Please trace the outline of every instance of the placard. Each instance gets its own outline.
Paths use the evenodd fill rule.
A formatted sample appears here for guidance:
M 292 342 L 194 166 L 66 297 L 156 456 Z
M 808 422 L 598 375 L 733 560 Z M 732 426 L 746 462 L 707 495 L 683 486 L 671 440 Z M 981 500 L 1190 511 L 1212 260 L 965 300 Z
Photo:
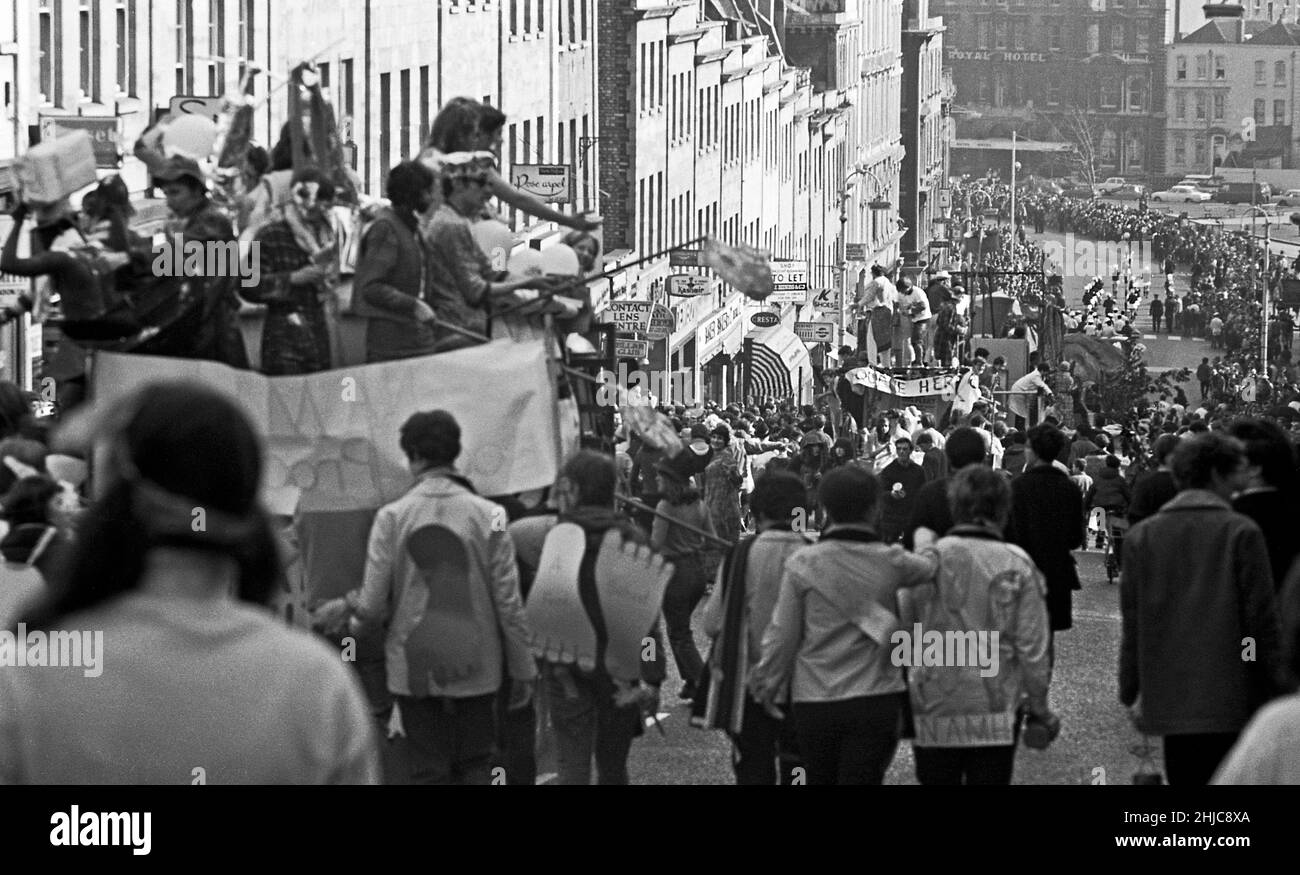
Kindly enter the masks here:
M 617 358 L 640 360 L 648 358 L 650 343 L 644 340 L 617 338 L 615 342 L 615 354 Z
M 794 328 L 796 336 L 805 343 L 833 343 L 835 338 L 835 324 L 830 322 L 796 322 Z
M 548 203 L 559 203 L 566 204 L 572 202 L 572 166 L 567 165 L 516 164 L 511 167 L 511 182 L 515 187 Z

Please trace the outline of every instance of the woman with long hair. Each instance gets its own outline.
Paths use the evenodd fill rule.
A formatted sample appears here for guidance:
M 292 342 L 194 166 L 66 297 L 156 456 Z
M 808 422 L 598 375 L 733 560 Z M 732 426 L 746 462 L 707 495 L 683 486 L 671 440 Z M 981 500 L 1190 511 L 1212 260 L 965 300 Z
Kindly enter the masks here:
M 419 160 L 439 175 L 446 156 L 463 152 L 490 152 L 499 162 L 506 117 L 499 109 L 465 97 L 457 97 L 448 101 L 432 123 L 428 139 Z M 579 215 L 567 215 L 552 208 L 537 198 L 518 189 L 494 170 L 489 175 L 488 186 L 489 194 L 505 204 L 535 217 L 580 231 L 589 232 L 599 227 L 600 223 Z M 434 191 L 441 191 L 440 182 Z
M 710 446 L 713 452 L 711 460 L 706 467 L 703 475 L 705 504 L 714 529 L 721 538 L 733 543 L 740 539 L 741 529 L 740 489 L 742 484 L 745 459 L 743 450 L 734 443 L 730 428 L 724 424 L 718 424 L 710 434 Z
M 309 635 L 283 626 L 265 606 L 282 577 L 274 536 L 258 499 L 263 463 L 260 442 L 243 410 L 227 398 L 197 384 L 161 383 L 143 387 L 110 425 L 102 495 L 82 519 L 76 546 L 44 603 L 21 617 L 28 630 L 62 634 L 81 643 L 79 666 L 0 671 L 0 783 L 75 784 L 253 783 L 260 784 L 376 783 L 378 765 L 371 720 L 360 690 L 336 652 Z
M 683 685 L 678 698 L 686 702 L 694 699 L 704 664 L 695 642 L 690 623 L 693 612 L 705 595 L 708 583 L 701 557 L 707 546 L 704 537 L 684 526 L 689 526 L 707 531 L 711 529 L 699 491 L 693 486 L 691 476 L 683 464 L 665 460 L 657 465 L 659 500 L 651 534 L 651 547 L 674 565 L 674 573 L 665 591 L 663 609 L 668 639 Z

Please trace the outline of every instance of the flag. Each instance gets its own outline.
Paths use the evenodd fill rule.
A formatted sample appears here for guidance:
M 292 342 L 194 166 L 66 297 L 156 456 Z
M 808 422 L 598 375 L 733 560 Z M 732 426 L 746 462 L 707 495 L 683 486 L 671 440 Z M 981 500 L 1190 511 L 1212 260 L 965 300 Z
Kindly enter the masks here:
M 337 202 L 352 204 L 357 203 L 357 191 L 344 156 L 342 143 L 332 108 L 324 98 L 318 75 L 312 65 L 303 62 L 292 70 L 289 92 L 289 113 L 293 163 L 294 168 L 315 165 L 335 184 Z M 301 119 L 301 124 L 292 123 Z
M 772 295 L 774 284 L 768 253 L 745 245 L 731 246 L 711 237 L 706 240 L 701 255 L 701 265 L 711 269 L 725 281 L 753 300 L 762 301 Z
M 273 507 L 304 512 L 343 512 L 373 510 L 402 496 L 412 483 L 398 440 L 399 427 L 415 412 L 442 409 L 453 414 L 461 427 L 463 451 L 456 465 L 482 495 L 506 495 L 548 487 L 558 476 L 561 447 L 560 417 L 544 344 L 506 342 L 486 344 L 450 353 L 299 376 L 270 378 L 213 362 L 106 353 L 95 354 L 93 402 L 111 409 L 137 388 L 160 378 L 197 381 L 226 394 L 241 405 L 265 441 L 264 500 Z
M 973 370 L 968 370 L 957 380 L 952 406 L 952 415 L 957 416 L 965 416 L 970 414 L 975 404 L 982 399 L 982 394 L 978 378 Z

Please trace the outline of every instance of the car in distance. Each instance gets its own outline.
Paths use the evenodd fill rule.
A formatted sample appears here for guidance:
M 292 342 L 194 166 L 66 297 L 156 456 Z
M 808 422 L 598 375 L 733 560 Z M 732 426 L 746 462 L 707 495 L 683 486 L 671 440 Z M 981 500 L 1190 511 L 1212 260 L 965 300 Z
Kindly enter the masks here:
M 1151 200 L 1158 203 L 1171 202 L 1194 203 L 1203 203 L 1210 200 L 1209 194 L 1192 185 L 1176 185 L 1167 190 L 1155 192 L 1151 196 Z
M 1097 185 L 1096 188 L 1099 193 L 1104 196 L 1111 196 L 1119 193 L 1125 190 L 1130 184 L 1123 177 L 1110 177 Z
M 1300 189 L 1289 189 L 1279 196 L 1276 202 L 1278 206 L 1289 207 L 1300 206 Z

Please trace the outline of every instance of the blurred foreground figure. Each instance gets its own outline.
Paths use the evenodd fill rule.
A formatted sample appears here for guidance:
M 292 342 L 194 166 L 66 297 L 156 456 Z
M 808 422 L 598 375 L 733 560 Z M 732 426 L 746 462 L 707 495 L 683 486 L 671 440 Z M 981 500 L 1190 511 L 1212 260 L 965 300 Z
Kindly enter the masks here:
M 82 521 L 76 547 L 46 603 L 23 616 L 26 625 L 0 633 L 0 783 L 63 784 L 325 784 L 378 782 L 378 761 L 372 725 L 362 694 L 338 654 L 308 634 L 285 627 L 265 606 L 281 576 L 273 536 L 258 499 L 263 454 L 250 423 L 234 402 L 193 384 L 153 384 L 120 411 L 110 438 L 107 490 Z

